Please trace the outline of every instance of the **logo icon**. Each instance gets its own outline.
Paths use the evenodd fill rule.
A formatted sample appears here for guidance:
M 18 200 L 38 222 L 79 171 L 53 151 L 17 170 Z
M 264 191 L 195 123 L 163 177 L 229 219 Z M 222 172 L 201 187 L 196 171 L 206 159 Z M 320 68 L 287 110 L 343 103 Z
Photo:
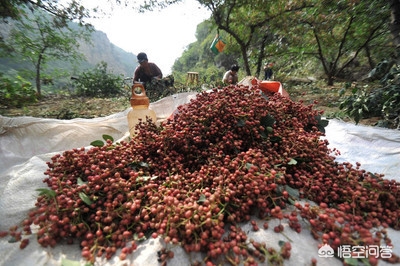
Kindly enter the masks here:
M 326 244 L 322 246 L 318 251 L 318 256 L 321 257 L 326 258 L 333 257 L 334 255 L 334 251 L 332 247 L 329 246 L 331 245 Z

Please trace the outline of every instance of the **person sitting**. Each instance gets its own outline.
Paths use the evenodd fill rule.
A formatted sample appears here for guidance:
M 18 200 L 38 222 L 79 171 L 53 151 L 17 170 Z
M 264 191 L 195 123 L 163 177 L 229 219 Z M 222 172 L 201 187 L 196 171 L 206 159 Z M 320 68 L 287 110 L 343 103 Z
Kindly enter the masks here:
M 151 102 L 156 101 L 162 98 L 175 93 L 174 83 L 174 79 L 173 75 L 169 75 L 164 78 L 162 72 L 160 69 L 155 63 L 149 62 L 146 53 L 141 52 L 137 56 L 138 61 L 140 65 L 135 69 L 133 80 L 133 83 L 141 82 L 145 88 L 147 97 L 149 98 Z
M 146 83 L 150 82 L 155 79 L 158 80 L 162 79 L 163 75 L 162 72 L 158 66 L 154 63 L 148 61 L 147 54 L 143 52 L 141 52 L 137 55 L 137 59 L 139 63 L 139 66 L 135 69 L 134 74 L 133 82 L 141 82 L 145 84 Z
M 224 75 L 222 81 L 223 83 L 228 85 L 232 84 L 233 85 L 237 84 L 238 80 L 238 74 L 237 74 L 239 70 L 239 66 L 238 66 L 235 64 L 231 66 L 230 70 L 227 71 Z

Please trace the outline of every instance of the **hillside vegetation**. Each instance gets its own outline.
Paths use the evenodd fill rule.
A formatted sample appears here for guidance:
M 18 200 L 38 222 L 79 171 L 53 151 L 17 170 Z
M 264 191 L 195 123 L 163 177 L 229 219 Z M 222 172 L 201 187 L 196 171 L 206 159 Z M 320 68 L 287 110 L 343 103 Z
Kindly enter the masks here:
M 132 74 L 137 65 L 136 55 L 125 51 L 112 43 L 110 41 L 105 33 L 101 31 L 94 30 L 92 31 L 86 31 L 86 37 L 82 39 L 78 39 L 75 49 L 78 56 L 74 57 L 67 55 L 68 60 L 63 58 L 58 59 L 47 56 L 41 69 L 41 84 L 44 89 L 44 94 L 57 94 L 66 92 L 70 93 L 74 91 L 74 85 L 71 81 L 71 77 L 79 77 L 83 72 L 91 70 L 106 62 L 108 72 L 123 78 L 132 76 Z M 0 50 L 0 71 L 3 75 L 12 77 L 19 76 L 23 77 L 26 81 L 35 82 L 35 66 L 31 60 L 12 47 L 3 46 Z M 3 45 L 8 45 L 12 44 L 10 34 L 18 26 L 16 21 L 0 24 L 0 34 Z M 72 23 L 70 27 L 77 30 L 78 26 L 76 23 Z M 30 39 L 34 40 L 34 34 Z
M 91 38 L 89 42 L 80 41 L 78 51 L 83 54 L 84 60 L 75 65 L 65 61 L 57 60 L 49 63 L 47 75 L 51 76 L 51 69 L 57 68 L 59 73 L 65 72 L 66 77 L 70 76 L 79 75 L 81 71 L 87 70 L 93 68 L 98 64 L 102 62 L 107 62 L 109 68 L 113 73 L 122 75 L 125 77 L 130 77 L 137 65 L 136 55 L 125 51 L 114 44 L 110 42 L 105 32 L 95 30 L 97 31 L 91 32 Z M 13 58 L 3 56 L 0 59 L 0 72 L 7 73 L 18 72 L 31 67 L 29 65 L 23 58 Z M 4 35 L 6 30 L 10 27 L 5 27 L 4 24 L 0 24 L 0 34 Z

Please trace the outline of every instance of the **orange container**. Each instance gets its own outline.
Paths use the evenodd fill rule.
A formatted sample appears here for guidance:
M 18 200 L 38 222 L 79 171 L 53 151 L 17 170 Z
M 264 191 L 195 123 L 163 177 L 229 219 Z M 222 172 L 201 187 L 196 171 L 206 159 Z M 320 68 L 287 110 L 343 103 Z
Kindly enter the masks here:
M 132 95 L 130 100 L 131 108 L 127 115 L 129 131 L 131 136 L 137 134 L 135 126 L 142 121 L 146 122 L 147 117 L 151 119 L 153 123 L 156 123 L 157 121 L 156 113 L 153 110 L 149 109 L 150 102 L 146 94 L 144 86 L 140 83 L 135 83 L 132 87 Z
M 264 92 L 278 92 L 281 87 L 281 83 L 277 81 L 261 81 L 259 84 L 259 88 Z

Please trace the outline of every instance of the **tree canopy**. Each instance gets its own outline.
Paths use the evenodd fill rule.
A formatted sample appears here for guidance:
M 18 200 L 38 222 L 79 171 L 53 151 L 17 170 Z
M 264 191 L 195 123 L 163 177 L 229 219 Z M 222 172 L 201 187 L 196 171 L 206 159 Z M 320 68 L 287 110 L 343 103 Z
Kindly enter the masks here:
M 232 58 L 229 63 L 225 60 L 221 63 L 222 56 L 218 55 L 215 61 L 216 67 L 223 66 L 226 70 L 232 61 L 239 61 L 246 75 L 259 76 L 264 63 L 268 61 L 277 61 L 278 65 L 288 68 L 293 67 L 293 62 L 312 61 L 316 63 L 329 84 L 345 76 L 349 69 L 361 64 L 371 69 L 382 59 L 390 57 L 393 47 L 389 29 L 391 4 L 383 0 L 364 1 L 344 0 L 337 1 L 297 0 L 293 1 L 273 0 L 268 1 L 230 0 L 221 1 L 197 0 L 200 4 L 208 8 L 212 13 L 210 20 L 210 35 L 203 39 L 199 39 L 199 44 L 191 45 L 187 49 L 193 49 L 206 40 L 210 42 L 217 31 L 224 35 L 228 44 L 224 53 Z M 180 1 L 149 1 L 140 7 L 144 10 L 151 10 L 157 7 L 163 7 Z M 185 53 L 184 58 L 199 59 L 205 55 L 189 55 Z M 182 62 L 178 62 L 176 66 L 178 68 Z M 204 51 L 199 49 L 196 53 Z
M 330 1 L 309 1 L 313 3 L 295 12 L 285 13 L 283 18 L 288 22 L 287 27 L 281 28 L 282 23 L 275 25 L 275 29 L 290 40 L 289 49 L 290 51 L 308 56 L 315 57 L 320 63 L 329 85 L 333 84 L 335 78 L 340 77 L 343 71 L 353 63 L 360 58 L 360 53 L 365 52 L 364 56 L 371 69 L 375 66 L 377 60 L 381 59 L 381 56 L 387 56 L 387 54 L 382 55 L 382 50 L 388 47 L 389 31 L 388 32 L 389 18 L 389 7 L 385 1 L 377 0 L 375 1 L 359 1 L 358 3 L 354 1 L 340 1 L 334 3 Z
M 41 74 L 43 69 L 50 60 L 61 59 L 67 61 L 75 61 L 79 60 L 80 56 L 77 49 L 79 39 L 87 39 L 89 36 L 89 32 L 82 29 L 66 25 L 60 26 L 57 18 L 49 15 L 40 10 L 32 11 L 28 11 L 14 23 L 17 25 L 10 31 L 9 37 L 5 40 L 5 45 L 11 54 L 22 55 L 25 60 L 33 64 L 35 71 L 34 77 L 35 77 L 37 93 L 41 96 L 41 85 L 42 81 Z
M 342 0 L 334 2 L 325 0 L 295 0 L 291 1 L 277 0 L 262 1 L 258 0 L 227 0 L 221 1 L 197 0 L 200 4 L 209 9 L 212 13 L 207 25 L 199 27 L 204 33 L 198 33 L 198 43 L 189 45 L 188 49 L 174 67 L 176 70 L 185 68 L 181 63 L 186 62 L 192 67 L 197 66 L 206 70 L 211 59 L 214 68 L 227 70 L 232 63 L 238 63 L 246 75 L 259 76 L 263 66 L 268 61 L 274 61 L 280 69 L 288 71 L 302 65 L 304 61 L 309 61 L 319 65 L 320 73 L 330 84 L 345 75 L 349 68 L 360 64 L 371 68 L 382 59 L 390 57 L 394 49 L 390 31 L 395 34 L 396 19 L 390 20 L 390 10 L 394 11 L 392 15 L 398 14 L 399 1 L 374 0 L 370 1 Z M 0 14 L 3 18 L 19 16 L 18 6 L 23 5 L 33 9 L 40 9 L 55 15 L 61 24 L 69 20 L 74 20 L 85 25 L 85 19 L 97 15 L 83 6 L 80 1 L 74 0 L 68 1 L 63 6 L 57 1 L 45 0 L 41 1 L 25 0 L 5 0 L 0 7 Z M 183 0 L 148 0 L 139 2 L 127 0 L 104 0 L 110 4 L 123 5 L 144 12 L 165 8 Z M 214 56 L 207 50 L 216 33 L 220 33 L 227 42 L 226 50 L 221 54 Z M 101 10 L 94 7 L 93 11 Z M 197 54 L 192 54 L 195 48 Z M 208 33 L 204 31 L 207 27 Z
M 0 15 L 4 20 L 11 19 L 19 20 L 23 15 L 23 7 L 32 10 L 40 10 L 47 13 L 52 15 L 56 18 L 58 23 L 64 25 L 71 21 L 79 22 L 81 24 L 85 24 L 85 19 L 91 16 L 89 10 L 82 5 L 79 1 L 73 0 L 62 3 L 59 3 L 59 1 L 47 0 L 5 0 L 0 3 Z

